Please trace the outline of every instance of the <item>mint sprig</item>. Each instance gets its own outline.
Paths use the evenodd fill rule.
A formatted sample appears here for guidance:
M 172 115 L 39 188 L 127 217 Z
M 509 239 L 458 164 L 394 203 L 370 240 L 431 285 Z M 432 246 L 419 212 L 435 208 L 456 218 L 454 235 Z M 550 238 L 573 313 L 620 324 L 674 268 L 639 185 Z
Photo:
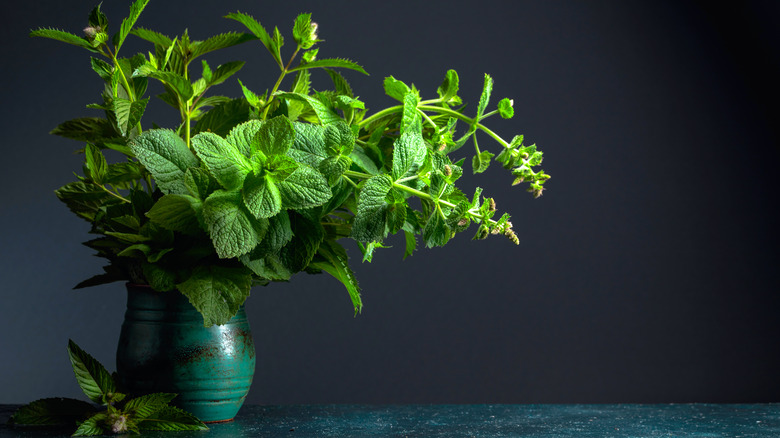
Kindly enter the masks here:
M 35 401 L 20 408 L 12 415 L 9 424 L 21 426 L 77 426 L 72 436 L 91 436 L 108 434 L 139 433 L 148 430 L 208 430 L 207 426 L 194 416 L 169 404 L 177 395 L 170 393 L 154 393 L 126 400 L 126 394 L 118 392 L 113 376 L 95 359 L 69 339 L 68 352 L 80 388 L 91 401 L 103 406 L 105 410 L 99 411 L 96 405 L 75 399 L 63 398 L 48 398 Z

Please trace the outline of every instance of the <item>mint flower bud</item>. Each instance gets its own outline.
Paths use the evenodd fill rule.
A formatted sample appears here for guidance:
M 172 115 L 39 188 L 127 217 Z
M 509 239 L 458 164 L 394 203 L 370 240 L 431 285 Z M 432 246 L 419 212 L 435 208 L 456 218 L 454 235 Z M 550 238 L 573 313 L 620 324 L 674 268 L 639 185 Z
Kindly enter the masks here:
M 114 434 L 124 433 L 128 431 L 127 422 L 127 417 L 124 415 L 111 415 L 109 418 L 109 424 L 111 425 L 111 429 Z
M 92 41 L 98 33 L 101 30 L 97 27 L 89 26 L 85 28 L 84 27 L 83 31 L 88 40 Z
M 445 165 L 444 168 L 444 175 L 449 177 L 450 176 L 452 175 L 452 169 L 449 165 Z
M 315 21 L 310 24 L 310 39 L 312 40 L 316 40 L 318 39 L 318 35 L 317 33 L 318 29 L 318 25 Z

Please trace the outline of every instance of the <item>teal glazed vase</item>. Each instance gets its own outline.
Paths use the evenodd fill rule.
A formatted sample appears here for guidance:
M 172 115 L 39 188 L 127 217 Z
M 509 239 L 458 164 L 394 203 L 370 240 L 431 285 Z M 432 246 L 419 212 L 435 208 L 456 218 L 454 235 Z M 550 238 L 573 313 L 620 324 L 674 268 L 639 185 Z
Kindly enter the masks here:
M 140 395 L 158 392 L 177 393 L 173 404 L 193 414 L 206 423 L 232 420 L 242 405 L 250 389 L 256 362 L 254 345 L 243 305 L 235 317 L 222 326 L 203 327 L 203 317 L 179 291 L 157 292 L 146 286 L 128 285 L 127 309 L 121 330 L 117 354 L 117 375 L 120 388 L 131 394 Z

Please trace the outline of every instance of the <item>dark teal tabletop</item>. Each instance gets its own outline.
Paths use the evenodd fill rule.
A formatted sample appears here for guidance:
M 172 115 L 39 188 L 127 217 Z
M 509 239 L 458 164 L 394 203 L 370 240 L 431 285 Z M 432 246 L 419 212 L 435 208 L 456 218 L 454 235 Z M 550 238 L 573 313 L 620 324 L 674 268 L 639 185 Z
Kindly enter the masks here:
M 661 437 L 733 438 L 780 437 L 780 404 L 672 404 L 650 405 L 623 404 L 619 405 L 396 405 L 386 406 L 346 405 L 244 406 L 234 422 L 210 425 L 210 431 L 155 433 L 143 436 L 177 438 L 188 437 L 219 438 L 226 437 L 282 437 L 291 438 L 314 437 L 546 437 L 554 438 Z M 0 409 L 0 437 L 64 437 L 73 431 L 54 431 L 24 428 L 13 428 L 5 424 L 16 406 L 2 405 Z

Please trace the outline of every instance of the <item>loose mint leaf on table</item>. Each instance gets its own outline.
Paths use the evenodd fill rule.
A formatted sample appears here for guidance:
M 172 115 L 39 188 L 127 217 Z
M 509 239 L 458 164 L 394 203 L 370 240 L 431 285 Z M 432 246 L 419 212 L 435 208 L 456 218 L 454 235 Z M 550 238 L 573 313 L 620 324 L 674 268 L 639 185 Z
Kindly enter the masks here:
M 128 414 L 132 415 L 136 419 L 144 419 L 149 417 L 156 413 L 159 410 L 167 406 L 178 394 L 172 393 L 154 393 L 135 398 L 127 401 L 122 410 Z
M 199 162 L 184 142 L 174 131 L 165 129 L 156 129 L 145 132 L 131 141 L 130 148 L 136 156 L 152 175 L 162 191 L 167 194 L 187 194 L 188 190 L 184 182 L 184 173 L 190 167 L 199 167 Z
M 186 296 L 193 305 L 203 316 L 206 328 L 215 324 L 222 325 L 229 321 L 236 313 L 249 295 L 252 282 L 251 272 L 245 268 L 215 266 L 217 265 L 200 265 L 195 268 L 191 277 L 178 285 L 179 290 Z
M 245 178 L 252 170 L 252 165 L 248 159 L 237 147 L 218 135 L 208 132 L 201 132 L 191 139 L 192 146 L 215 179 L 227 190 L 233 190 L 241 187 Z
M 116 387 L 112 377 L 102 365 L 95 359 L 80 348 L 71 340 L 69 340 L 68 347 L 68 352 L 78 384 L 86 396 L 95 403 L 105 404 L 111 401 L 112 396 L 116 391 Z
M 13 414 L 9 421 L 10 424 L 46 426 L 65 425 L 72 425 L 87 418 L 91 413 L 97 411 L 94 405 L 85 401 L 67 398 L 47 398 L 35 401 L 20 408 Z
M 172 406 L 165 406 L 155 411 L 155 412 L 138 423 L 138 428 L 142 430 L 176 431 L 197 430 L 208 430 L 207 426 L 192 414 Z
M 109 417 L 108 413 L 102 412 L 97 414 L 96 414 L 79 424 L 77 429 L 72 436 L 93 436 L 102 435 L 110 431 L 105 428 L 104 424 Z

